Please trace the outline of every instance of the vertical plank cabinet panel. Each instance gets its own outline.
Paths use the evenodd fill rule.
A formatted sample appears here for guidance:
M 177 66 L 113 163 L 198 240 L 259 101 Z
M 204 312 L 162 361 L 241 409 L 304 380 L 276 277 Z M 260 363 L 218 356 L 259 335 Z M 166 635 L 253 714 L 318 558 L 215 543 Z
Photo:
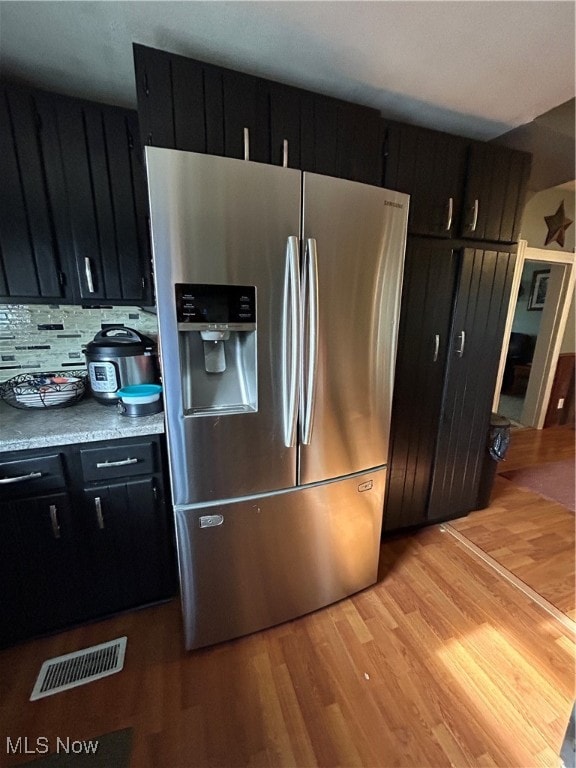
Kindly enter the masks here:
M 266 81 L 231 70 L 223 69 L 222 74 L 224 129 L 224 156 L 244 159 L 247 155 L 247 159 L 259 162 L 270 162 L 269 119 L 269 107 Z
M 204 88 L 204 102 L 206 133 L 206 153 L 221 156 L 225 156 L 224 129 L 224 102 L 222 78 L 222 71 L 216 67 L 203 66 Z
M 527 185 L 530 169 L 530 154 L 480 142 L 474 142 L 470 147 L 469 151 L 466 186 L 461 228 L 462 237 L 483 240 L 503 242 L 515 242 L 519 238 L 521 218 L 525 202 Z
M 207 152 L 206 139 L 205 100 L 203 67 L 199 62 L 179 56 L 173 56 L 171 65 L 172 75 L 174 127 L 174 147 L 183 150 L 203 153 Z
M 48 153 L 55 162 L 59 162 L 60 156 L 58 145 L 49 134 L 42 137 L 42 122 L 37 112 L 33 92 L 23 89 L 3 88 L 1 92 L 0 117 L 0 173 L 2 180 L 0 187 L 0 245 L 2 257 L 2 268 L 0 272 L 0 289 L 4 297 L 59 299 L 67 297 L 64 285 L 64 253 L 53 226 L 51 204 L 44 166 L 44 154 Z
M 439 241 L 410 237 L 407 245 L 391 427 L 391 445 L 387 497 L 382 528 L 387 531 L 424 523 L 427 517 L 427 508 L 441 405 L 453 302 L 458 263 L 458 257 L 449 244 Z
M 104 300 L 118 304 L 127 303 L 146 304 L 152 300 L 148 237 L 146 229 L 147 203 L 145 181 L 136 117 L 133 111 L 62 97 L 56 100 L 59 136 L 66 150 L 63 154 L 63 165 L 68 198 L 68 213 L 72 234 L 72 248 L 77 277 L 78 299 L 84 303 L 100 303 Z
M 455 305 L 442 408 L 428 512 L 428 520 L 435 520 L 465 514 L 475 508 L 482 464 L 486 449 L 491 407 L 516 256 L 513 252 L 466 248 L 463 253 Z
M 465 169 L 467 140 L 437 131 L 389 121 L 386 128 L 384 186 L 407 193 L 411 195 L 408 229 L 412 233 L 450 238 L 456 230 L 459 220 Z
M 162 51 L 137 44 L 133 44 L 135 74 L 139 119 L 142 126 L 142 142 L 147 145 L 172 148 L 176 148 L 174 130 L 171 55 Z
M 111 201 L 115 238 L 115 248 L 104 252 L 103 268 L 106 278 L 106 297 L 112 299 L 110 285 L 118 291 L 117 298 L 125 302 L 144 303 L 151 301 L 151 282 L 148 268 L 150 253 L 147 237 L 143 237 L 143 214 L 145 202 L 141 195 L 137 199 L 134 181 L 139 182 L 137 188 L 141 194 L 145 189 L 145 179 L 141 172 L 140 156 L 140 146 L 136 116 L 132 111 L 113 108 L 102 110 L 102 116 L 109 174 L 109 197 Z M 110 252 L 111 266 L 108 258 Z
M 337 176 L 339 165 L 338 145 L 339 123 L 339 108 L 337 100 L 315 94 L 311 94 L 309 98 L 306 96 L 302 122 L 302 169 L 325 175 Z
M 301 169 L 301 93 L 298 89 L 271 82 L 269 86 L 270 112 L 270 162 L 275 165 L 284 165 L 285 160 L 287 167 Z
M 343 104 L 339 106 L 338 134 L 338 176 L 358 182 L 382 186 L 382 156 L 381 121 L 379 113 L 375 110 L 351 104 Z
M 112 214 L 108 192 L 108 176 L 102 124 L 98 119 L 97 111 L 82 103 L 62 98 L 57 106 L 59 134 L 64 149 L 63 163 L 68 195 L 69 212 L 72 231 L 72 241 L 79 288 L 79 297 L 82 301 L 101 300 L 106 296 L 105 274 L 103 268 L 103 252 L 108 251 L 109 259 L 118 257 L 109 249 L 114 241 Z M 118 295 L 118 286 L 111 286 L 112 293 Z

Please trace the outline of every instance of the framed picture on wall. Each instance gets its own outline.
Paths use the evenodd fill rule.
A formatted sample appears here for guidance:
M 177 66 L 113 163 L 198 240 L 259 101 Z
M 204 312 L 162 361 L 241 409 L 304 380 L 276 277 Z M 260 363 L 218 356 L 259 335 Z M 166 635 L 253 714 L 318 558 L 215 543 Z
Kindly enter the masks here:
M 545 303 L 550 269 L 546 269 L 544 270 L 537 270 L 533 272 L 532 280 L 529 293 L 527 307 L 527 311 L 542 310 Z

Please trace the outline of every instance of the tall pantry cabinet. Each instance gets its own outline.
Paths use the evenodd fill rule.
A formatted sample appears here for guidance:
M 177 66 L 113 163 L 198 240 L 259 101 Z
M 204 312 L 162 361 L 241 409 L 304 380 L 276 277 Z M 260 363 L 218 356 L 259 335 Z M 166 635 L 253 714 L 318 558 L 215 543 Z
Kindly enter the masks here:
M 516 246 L 530 167 L 530 155 L 413 126 L 389 123 L 385 143 L 385 186 L 412 194 L 393 406 L 387 499 L 383 526 L 385 532 L 461 516 L 477 508 L 479 487 L 489 428 L 491 407 L 516 257 Z

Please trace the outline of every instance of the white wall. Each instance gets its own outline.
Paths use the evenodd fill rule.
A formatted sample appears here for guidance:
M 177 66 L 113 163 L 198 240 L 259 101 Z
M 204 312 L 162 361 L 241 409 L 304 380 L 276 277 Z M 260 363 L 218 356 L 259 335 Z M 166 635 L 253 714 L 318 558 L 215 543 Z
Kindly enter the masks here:
M 574 183 L 541 191 L 536 194 L 527 202 L 521 226 L 521 237 L 528 241 L 528 246 L 557 252 L 575 252 L 576 212 L 576 195 L 574 191 Z M 573 222 L 565 231 L 565 242 L 563 247 L 556 242 L 544 245 L 548 231 L 544 216 L 553 216 L 563 201 L 565 216 Z M 561 346 L 561 353 L 576 353 L 576 331 L 575 302 L 573 297 L 569 316 Z

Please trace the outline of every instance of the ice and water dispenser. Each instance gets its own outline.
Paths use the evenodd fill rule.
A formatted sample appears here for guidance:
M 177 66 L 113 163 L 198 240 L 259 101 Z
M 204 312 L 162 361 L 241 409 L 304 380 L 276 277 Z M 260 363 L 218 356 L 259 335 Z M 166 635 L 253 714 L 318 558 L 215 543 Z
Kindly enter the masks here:
M 184 413 L 191 415 L 209 415 L 217 413 L 233 413 L 257 411 L 256 293 L 254 286 L 194 284 L 176 284 L 175 293 L 184 406 Z

